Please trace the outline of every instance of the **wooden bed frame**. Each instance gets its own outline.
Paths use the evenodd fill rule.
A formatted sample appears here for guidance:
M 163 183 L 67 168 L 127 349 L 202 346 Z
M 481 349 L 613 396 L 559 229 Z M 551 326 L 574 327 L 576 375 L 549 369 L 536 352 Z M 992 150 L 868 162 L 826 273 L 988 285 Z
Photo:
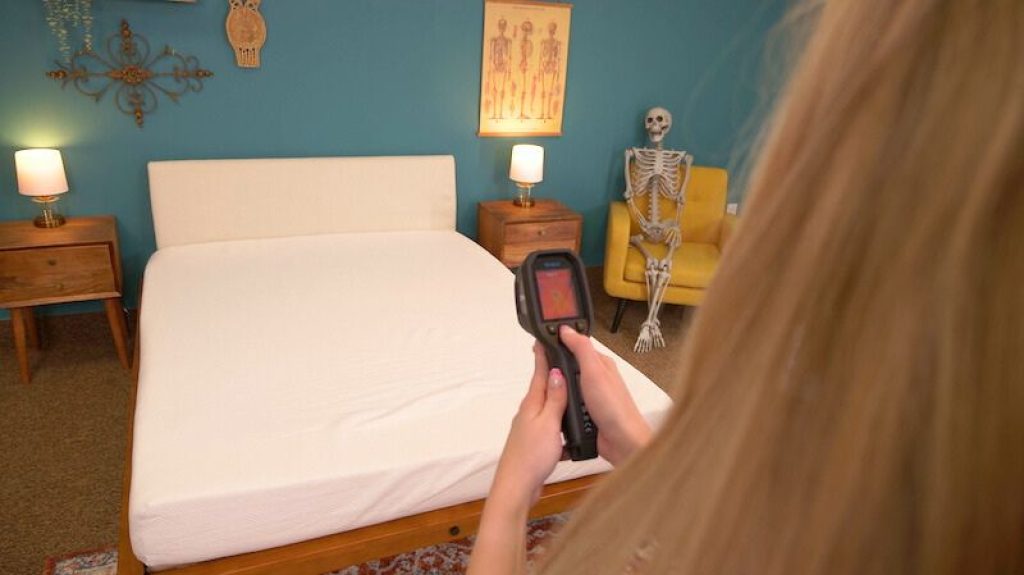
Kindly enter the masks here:
M 225 185 L 217 176 L 228 169 L 240 175 L 230 182 L 234 195 L 246 198 L 247 211 L 274 210 L 279 201 L 269 196 L 273 188 L 265 183 L 281 173 L 280 165 L 306 179 L 308 189 L 322 188 L 321 173 L 329 172 L 332 179 L 342 178 L 350 183 L 373 182 L 373 186 L 397 189 L 415 184 L 418 190 L 424 190 L 423 174 L 432 175 L 425 192 L 409 199 L 391 209 L 407 211 L 378 221 L 356 219 L 363 210 L 331 210 L 333 199 L 326 193 L 313 193 L 314 200 L 324 204 L 320 219 L 302 222 L 302 228 L 316 234 L 343 228 L 361 231 L 384 231 L 399 222 L 410 222 L 418 228 L 454 228 L 454 157 L 398 158 L 411 169 L 404 173 L 389 169 L 394 160 L 362 159 L 304 159 L 247 161 L 158 162 L 150 165 L 151 190 L 158 247 L 203 241 L 293 235 L 289 222 L 298 218 L 266 218 L 255 230 L 248 221 L 227 222 L 216 220 L 236 211 L 210 208 L 210 201 L 233 202 L 231 193 L 204 195 L 202 185 Z M 159 571 L 171 575 L 318 575 L 370 560 L 465 537 L 477 532 L 484 501 L 478 500 L 319 538 Z M 118 575 L 140 575 L 151 571 L 134 555 L 129 535 L 129 502 L 132 474 L 133 433 L 140 360 L 140 329 L 136 323 L 133 374 L 122 485 L 122 505 L 119 522 Z M 600 477 L 590 476 L 546 486 L 530 517 L 535 518 L 569 510 Z M 309 201 L 286 204 L 284 209 L 307 215 Z M 188 179 L 183 186 L 175 182 L 172 194 L 167 191 L 170 179 Z M 188 221 L 184 226 L 168 226 L 167 221 Z M 345 199 L 349 202 L 365 201 L 358 196 Z

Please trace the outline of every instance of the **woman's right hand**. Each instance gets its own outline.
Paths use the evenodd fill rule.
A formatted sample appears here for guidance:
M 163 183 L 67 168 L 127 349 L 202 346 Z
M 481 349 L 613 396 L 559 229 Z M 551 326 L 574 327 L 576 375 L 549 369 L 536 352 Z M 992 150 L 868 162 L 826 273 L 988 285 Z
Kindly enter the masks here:
M 580 385 L 588 411 L 598 428 L 598 450 L 600 455 L 614 466 L 618 466 L 636 451 L 647 444 L 651 436 L 651 428 L 639 411 L 622 378 L 613 359 L 599 352 L 594 348 L 590 337 L 582 335 L 566 325 L 561 325 L 559 336 L 561 340 L 575 356 L 581 371 Z

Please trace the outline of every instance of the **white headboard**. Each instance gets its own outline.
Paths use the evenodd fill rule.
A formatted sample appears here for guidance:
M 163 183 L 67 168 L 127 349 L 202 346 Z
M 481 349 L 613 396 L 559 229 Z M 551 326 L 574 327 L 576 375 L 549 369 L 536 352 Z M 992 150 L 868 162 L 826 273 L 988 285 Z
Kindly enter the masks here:
M 395 156 L 391 157 L 350 157 L 218 160 L 155 161 L 148 164 L 151 201 L 158 249 L 170 246 L 228 240 L 349 232 L 412 230 L 454 230 L 456 214 L 455 162 L 453 156 Z

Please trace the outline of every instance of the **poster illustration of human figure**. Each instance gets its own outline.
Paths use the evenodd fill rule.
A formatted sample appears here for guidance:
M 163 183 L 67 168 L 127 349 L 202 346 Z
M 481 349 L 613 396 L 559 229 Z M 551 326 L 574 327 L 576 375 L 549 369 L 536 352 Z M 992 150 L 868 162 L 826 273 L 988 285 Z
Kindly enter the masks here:
M 571 4 L 512 0 L 485 0 L 481 83 L 479 136 L 561 136 L 571 14 Z

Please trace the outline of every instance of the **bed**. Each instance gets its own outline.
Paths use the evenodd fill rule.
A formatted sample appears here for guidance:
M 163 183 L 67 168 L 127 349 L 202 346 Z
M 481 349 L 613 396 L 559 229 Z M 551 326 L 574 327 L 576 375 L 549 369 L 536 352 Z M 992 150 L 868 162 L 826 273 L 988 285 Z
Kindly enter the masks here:
M 505 437 L 532 370 L 531 339 L 516 322 L 510 271 L 455 228 L 455 168 L 452 156 L 158 161 L 148 166 L 157 248 L 146 269 L 136 353 L 136 385 L 125 477 L 119 573 L 322 573 L 372 558 L 472 534 Z M 559 463 L 533 515 L 537 516 L 567 509 L 609 465 L 600 460 Z M 619 366 L 644 415 L 656 426 L 671 404 L 665 393 L 618 357 Z

